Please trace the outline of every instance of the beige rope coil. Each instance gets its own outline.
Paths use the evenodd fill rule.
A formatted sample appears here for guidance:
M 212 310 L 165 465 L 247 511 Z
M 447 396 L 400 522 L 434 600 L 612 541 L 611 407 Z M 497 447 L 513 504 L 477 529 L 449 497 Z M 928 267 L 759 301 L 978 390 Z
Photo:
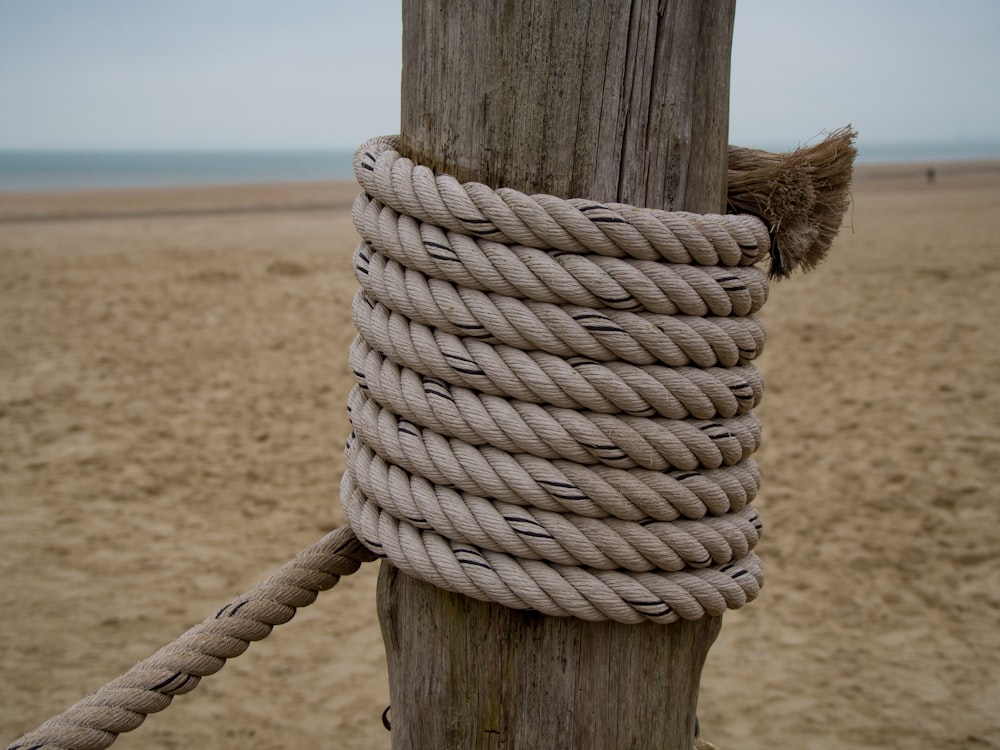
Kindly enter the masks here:
M 629 623 L 694 619 L 742 606 L 757 596 L 763 575 L 755 553 L 761 523 L 751 506 L 760 480 L 751 456 L 760 444 L 760 426 L 752 411 L 762 397 L 762 381 L 752 362 L 762 350 L 765 332 L 755 314 L 767 298 L 767 274 L 753 265 L 770 254 L 768 228 L 756 217 L 700 215 L 522 193 L 457 181 L 401 157 L 394 138 L 374 138 L 356 154 L 355 175 L 363 190 L 352 211 L 361 240 L 353 259 L 360 286 L 351 311 L 359 333 L 349 359 L 358 382 L 348 400 L 353 429 L 341 495 L 345 514 L 363 544 L 412 576 L 476 598 L 550 614 Z

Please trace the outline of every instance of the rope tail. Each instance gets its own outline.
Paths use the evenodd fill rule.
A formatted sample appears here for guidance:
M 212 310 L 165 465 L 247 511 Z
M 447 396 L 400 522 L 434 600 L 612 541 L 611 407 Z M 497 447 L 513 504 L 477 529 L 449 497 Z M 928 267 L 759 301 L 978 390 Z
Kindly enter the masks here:
M 251 642 L 265 639 L 274 626 L 290 621 L 297 609 L 315 602 L 318 592 L 333 588 L 343 576 L 356 572 L 362 563 L 377 559 L 361 545 L 350 528 L 346 526 L 336 529 L 297 555 L 268 578 L 118 677 L 8 746 L 6 750 L 102 750 L 112 745 L 119 734 L 137 729 L 148 714 L 160 711 L 169 705 L 173 696 L 189 692 L 197 686 L 201 677 L 219 672 L 228 659 L 243 654 Z

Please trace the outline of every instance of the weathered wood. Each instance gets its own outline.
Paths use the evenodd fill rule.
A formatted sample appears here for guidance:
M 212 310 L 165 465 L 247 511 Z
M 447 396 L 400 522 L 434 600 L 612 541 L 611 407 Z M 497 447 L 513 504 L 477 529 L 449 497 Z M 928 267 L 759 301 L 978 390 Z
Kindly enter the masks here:
M 402 149 L 414 159 L 465 179 L 539 192 L 702 212 L 721 211 L 725 199 L 729 61 L 735 0 L 706 3 L 701 0 L 617 3 L 600 0 L 500 0 L 483 4 L 457 0 L 403 0 Z M 664 626 L 585 622 L 513 610 L 442 591 L 383 564 L 378 586 L 378 605 L 389 665 L 393 750 L 581 748 L 659 748 L 691 750 L 701 668 L 721 625 L 721 617 Z
M 722 210 L 725 198 L 730 46 L 735 0 L 708 3 L 689 0 L 614 2 L 566 0 L 509 0 L 485 3 L 404 0 L 402 128 L 404 150 L 419 155 L 427 165 L 452 172 L 457 178 L 523 190 L 706 212 Z

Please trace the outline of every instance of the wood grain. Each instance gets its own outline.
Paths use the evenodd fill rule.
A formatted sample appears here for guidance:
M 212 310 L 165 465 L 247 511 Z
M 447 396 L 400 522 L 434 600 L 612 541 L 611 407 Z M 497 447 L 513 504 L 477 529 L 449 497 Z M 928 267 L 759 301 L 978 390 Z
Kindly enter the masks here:
M 635 2 L 631 4 L 568 0 L 508 0 L 494 3 L 408 2 L 404 4 L 402 99 L 403 151 L 435 169 L 449 171 L 458 178 L 534 192 L 706 212 L 724 208 L 728 122 L 729 61 L 735 2 Z

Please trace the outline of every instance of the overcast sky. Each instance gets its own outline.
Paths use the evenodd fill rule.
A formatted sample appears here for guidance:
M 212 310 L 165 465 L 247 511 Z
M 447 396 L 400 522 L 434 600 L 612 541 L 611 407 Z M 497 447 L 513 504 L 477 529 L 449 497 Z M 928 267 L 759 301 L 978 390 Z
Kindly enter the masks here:
M 400 0 L 0 0 L 0 148 L 352 148 L 369 136 L 399 130 Z M 860 131 L 861 143 L 1000 140 L 1000 0 L 838 0 L 738 0 L 733 56 L 730 142 L 773 148 L 790 148 L 849 122 Z

